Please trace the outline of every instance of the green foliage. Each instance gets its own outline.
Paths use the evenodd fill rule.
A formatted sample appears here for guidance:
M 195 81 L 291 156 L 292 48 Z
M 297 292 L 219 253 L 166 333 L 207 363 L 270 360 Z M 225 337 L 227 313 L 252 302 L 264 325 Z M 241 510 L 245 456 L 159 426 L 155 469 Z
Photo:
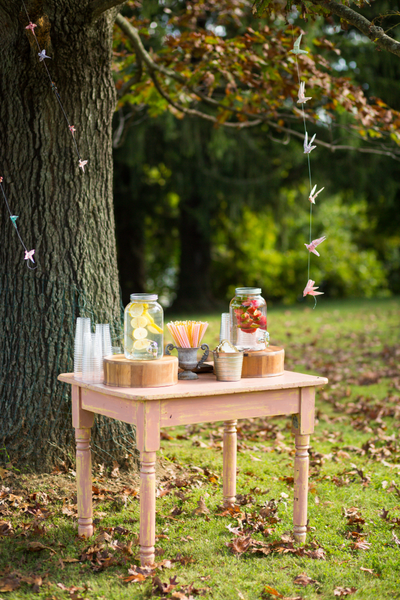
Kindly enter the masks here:
M 261 285 L 268 297 L 290 303 L 300 298 L 308 278 L 307 268 L 308 252 L 304 246 L 305 242 L 309 243 L 309 216 L 306 202 L 307 193 L 305 188 L 297 192 L 282 189 L 280 201 L 286 205 L 285 214 L 278 221 L 272 212 L 257 212 L 246 207 L 242 209 L 240 220 L 234 223 L 222 215 L 214 240 L 214 253 L 213 278 L 216 295 L 230 297 L 236 285 Z M 320 257 L 311 254 L 310 278 L 316 281 L 322 291 L 332 297 L 371 296 L 388 294 L 388 284 L 384 268 L 373 249 L 359 249 L 356 241 L 368 234 L 371 228 L 367 215 L 367 203 L 363 200 L 346 201 L 338 195 L 318 200 L 314 208 L 313 223 L 313 239 L 325 235 L 328 239 L 319 247 Z

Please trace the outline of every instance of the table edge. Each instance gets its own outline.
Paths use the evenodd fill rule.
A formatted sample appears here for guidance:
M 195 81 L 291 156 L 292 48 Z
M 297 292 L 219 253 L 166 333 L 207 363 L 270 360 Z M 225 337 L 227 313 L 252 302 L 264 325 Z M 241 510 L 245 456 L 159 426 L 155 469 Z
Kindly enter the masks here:
M 287 389 L 322 386 L 328 384 L 328 379 L 324 377 L 311 375 L 289 371 L 284 371 L 283 375 L 267 378 L 252 378 L 240 379 L 250 384 L 242 388 L 233 387 L 235 382 L 220 382 L 221 388 L 213 389 L 211 394 L 209 390 L 191 388 L 193 389 L 185 392 L 182 388 L 177 394 L 177 385 L 157 388 L 127 388 L 107 386 L 103 384 L 97 384 L 85 383 L 75 379 L 73 373 L 64 373 L 59 375 L 57 379 L 61 382 L 72 385 L 76 385 L 84 389 L 96 391 L 101 394 L 128 399 L 144 401 L 162 400 L 184 398 L 195 398 L 254 392 L 272 391 L 276 391 L 280 389 Z M 285 374 L 294 375 L 298 375 L 301 379 L 297 381 L 289 382 L 282 386 L 282 378 Z M 143 389 L 147 391 L 146 395 L 140 394 Z

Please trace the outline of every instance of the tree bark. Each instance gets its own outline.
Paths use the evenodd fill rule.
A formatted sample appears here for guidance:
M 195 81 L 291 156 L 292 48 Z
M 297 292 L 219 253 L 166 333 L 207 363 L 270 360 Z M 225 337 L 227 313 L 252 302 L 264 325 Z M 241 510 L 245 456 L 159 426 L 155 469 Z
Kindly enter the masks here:
M 35 248 L 36 271 L 27 271 L 23 251 L 4 205 L 1 209 L 0 233 L 2 241 L 0 248 L 1 280 L 0 321 L 2 325 L 0 400 L 0 448 L 7 459 L 21 467 L 48 469 L 58 458 L 67 456 L 73 443 L 68 392 L 57 380 L 58 373 L 72 370 L 74 322 L 78 314 L 92 315 L 95 322 L 111 322 L 118 329 L 120 306 L 112 196 L 112 179 L 111 121 L 115 102 L 115 92 L 111 72 L 111 46 L 114 11 L 108 11 L 92 24 L 88 9 L 89 2 L 79 0 L 25 0 L 31 21 L 37 24 L 36 33 L 40 46 L 51 58 L 45 62 L 58 90 L 70 124 L 74 125 L 81 158 L 88 161 L 85 172 L 80 169 L 71 134 L 43 65 L 38 59 L 38 50 L 32 33 L 25 29 L 28 20 L 20 2 L 0 0 L 0 34 L 2 58 L 0 85 L 0 172 L 13 215 L 18 215 L 19 230 L 28 250 Z M 94 435 L 94 447 L 102 461 L 106 457 L 119 460 L 126 455 L 126 450 L 113 444 L 115 438 L 121 439 L 121 430 L 116 425 L 97 419 Z
M 206 311 L 214 308 L 212 300 L 210 275 L 211 255 L 211 229 L 210 224 L 211 214 L 205 205 L 204 201 L 195 184 L 186 197 L 181 199 L 179 232 L 180 246 L 180 258 L 177 291 L 177 298 L 171 307 L 171 311 L 191 311 L 195 310 Z

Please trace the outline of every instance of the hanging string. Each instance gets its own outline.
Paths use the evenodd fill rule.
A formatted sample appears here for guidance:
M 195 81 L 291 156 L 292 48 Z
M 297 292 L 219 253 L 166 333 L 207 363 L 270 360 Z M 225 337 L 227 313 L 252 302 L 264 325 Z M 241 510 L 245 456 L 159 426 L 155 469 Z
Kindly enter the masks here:
M 32 22 L 26 7 L 24 0 L 22 2 L 29 24 L 24 28 L 29 31 L 30 31 L 33 36 L 39 51 L 38 54 L 39 60 L 43 65 L 50 81 L 51 88 L 60 107 L 72 137 L 74 145 L 79 161 L 79 167 L 84 173 L 88 160 L 82 160 L 81 156 L 75 136 L 75 126 L 71 125 L 61 100 L 60 95 L 56 86 L 52 79 L 51 75 L 46 63 L 46 59 L 51 59 L 51 57 L 47 56 L 45 49 L 41 48 L 35 32 L 36 24 Z
M 298 101 L 301 105 L 301 112 L 303 121 L 305 138 L 304 143 L 304 152 L 307 156 L 309 183 L 310 190 L 309 195 L 310 206 L 309 225 L 309 243 L 305 245 L 308 251 L 307 277 L 308 281 L 303 293 L 303 297 L 310 295 L 314 297 L 314 310 L 317 303 L 316 296 L 324 292 L 318 292 L 314 281 L 310 279 L 310 274 L 311 252 L 319 256 L 319 252 L 315 248 L 327 238 L 324 236 L 312 241 L 312 229 L 313 205 L 317 196 L 324 188 L 316 192 L 316 184 L 313 188 L 312 181 L 310 153 L 317 147 L 312 145 L 315 139 L 315 134 L 309 141 L 306 123 L 304 105 L 311 97 L 305 97 L 305 83 L 301 81 L 300 68 L 299 69 L 298 55 L 305 54 L 309 52 L 300 49 L 302 34 L 301 34 L 294 43 L 293 50 L 289 51 L 295 55 L 298 80 L 299 86 L 298 97 Z M 292 30 L 293 33 L 293 25 Z
M 0 177 L 0 186 L 2 193 L 7 209 L 9 213 L 10 219 L 15 229 L 21 244 L 25 251 L 25 256 L 24 258 L 27 262 L 27 267 L 31 270 L 36 270 L 37 266 L 33 258 L 33 254 L 35 253 L 35 249 L 28 251 L 28 250 L 24 243 L 17 226 L 16 221 L 19 217 L 13 214 L 10 208 L 4 188 L 3 183 L 3 177 Z M 30 262 L 35 265 L 31 267 Z

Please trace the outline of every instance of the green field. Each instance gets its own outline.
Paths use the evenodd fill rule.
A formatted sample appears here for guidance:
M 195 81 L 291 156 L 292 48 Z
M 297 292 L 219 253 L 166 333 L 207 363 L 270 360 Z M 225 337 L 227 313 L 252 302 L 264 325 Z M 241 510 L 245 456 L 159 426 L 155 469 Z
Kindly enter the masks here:
M 164 429 L 157 475 L 157 569 L 142 573 L 137 559 L 139 511 L 137 474 L 94 467 L 95 537 L 89 541 L 77 539 L 75 471 L 62 465 L 51 475 L 20 474 L 17 465 L 1 471 L 0 514 L 0 598 L 82 599 L 197 598 L 248 600 L 266 598 L 332 599 L 347 596 L 358 600 L 400 598 L 400 368 L 400 299 L 332 302 L 322 299 L 313 311 L 311 301 L 297 307 L 270 310 L 267 317 L 272 344 L 286 347 L 286 369 L 328 376 L 330 383 L 317 394 L 317 424 L 311 443 L 309 511 L 309 530 L 306 547 L 296 546 L 291 539 L 292 507 L 293 443 L 288 419 L 255 419 L 239 422 L 238 449 L 238 506 L 230 513 L 222 510 L 222 424 Z M 211 322 L 204 340 L 214 348 L 218 340 L 219 316 L 196 315 Z

